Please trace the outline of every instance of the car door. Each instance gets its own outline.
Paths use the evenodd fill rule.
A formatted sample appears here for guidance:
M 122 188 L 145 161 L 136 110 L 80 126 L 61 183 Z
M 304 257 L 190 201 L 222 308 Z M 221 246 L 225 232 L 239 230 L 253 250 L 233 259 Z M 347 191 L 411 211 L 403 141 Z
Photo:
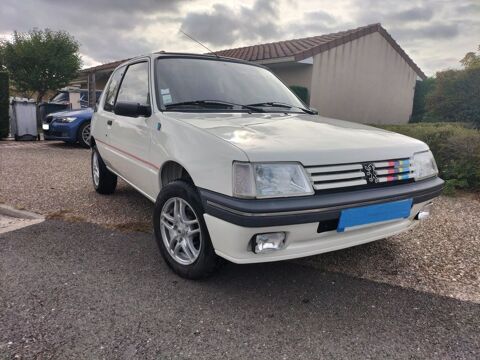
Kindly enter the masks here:
M 140 116 L 136 117 L 124 116 L 115 114 L 113 120 L 107 130 L 109 141 L 113 149 L 111 161 L 113 167 L 120 175 L 145 194 L 152 194 L 153 185 L 158 169 L 148 161 L 151 141 L 150 126 L 151 122 L 149 117 Z M 147 60 L 134 63 L 128 65 L 121 81 L 115 103 L 124 102 L 150 106 L 149 79 L 149 62 Z
M 125 65 L 123 67 L 117 68 L 111 76 L 108 82 L 105 90 L 105 94 L 99 107 L 95 115 L 95 120 L 92 124 L 92 133 L 95 137 L 97 147 L 105 163 L 113 170 L 117 172 L 113 164 L 113 161 L 116 156 L 116 149 L 113 147 L 109 138 L 109 134 L 115 118 L 115 114 L 113 112 L 114 106 L 120 84 L 126 69 Z

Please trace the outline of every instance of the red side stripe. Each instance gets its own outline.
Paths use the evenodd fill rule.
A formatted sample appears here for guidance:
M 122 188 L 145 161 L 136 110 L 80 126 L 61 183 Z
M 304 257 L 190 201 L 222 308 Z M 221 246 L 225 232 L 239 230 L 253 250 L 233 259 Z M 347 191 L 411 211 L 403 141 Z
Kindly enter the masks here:
M 136 156 L 119 148 L 102 141 L 97 139 L 94 140 L 98 142 L 99 142 L 120 152 L 143 163 L 144 163 L 157 170 L 161 169 L 160 168 L 160 167 L 150 162 Z

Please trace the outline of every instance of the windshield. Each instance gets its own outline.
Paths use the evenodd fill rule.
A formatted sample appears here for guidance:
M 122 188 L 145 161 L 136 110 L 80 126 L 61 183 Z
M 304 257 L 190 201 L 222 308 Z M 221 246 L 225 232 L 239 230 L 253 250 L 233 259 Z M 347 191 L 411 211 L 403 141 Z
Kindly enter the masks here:
M 286 109 L 290 111 L 299 112 L 298 108 L 306 107 L 278 78 L 269 71 L 260 67 L 240 63 L 207 59 L 189 58 L 159 58 L 156 62 L 156 88 L 160 106 L 165 109 L 177 111 L 184 110 L 185 105 L 210 109 L 227 109 L 239 105 L 242 110 L 248 111 L 240 106 L 253 104 L 260 106 L 265 103 L 277 103 L 292 105 L 292 109 Z M 269 109 L 286 112 L 285 106 L 278 108 L 269 104 Z M 207 105 L 214 101 L 226 103 L 222 105 L 217 103 L 214 107 Z M 191 102 L 207 101 L 207 103 L 191 104 Z
M 59 92 L 49 101 L 54 102 L 68 102 L 69 100 L 69 96 L 68 92 Z

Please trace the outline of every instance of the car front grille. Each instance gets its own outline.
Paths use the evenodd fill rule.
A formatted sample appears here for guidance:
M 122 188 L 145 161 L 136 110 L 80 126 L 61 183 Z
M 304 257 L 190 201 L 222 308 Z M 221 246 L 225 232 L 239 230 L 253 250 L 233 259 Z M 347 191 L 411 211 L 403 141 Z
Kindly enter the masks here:
M 315 190 L 318 191 L 358 187 L 368 187 L 377 186 L 381 184 L 390 184 L 403 183 L 412 181 L 414 174 L 414 168 L 409 157 L 402 159 L 357 163 L 332 165 L 312 166 L 305 167 Z

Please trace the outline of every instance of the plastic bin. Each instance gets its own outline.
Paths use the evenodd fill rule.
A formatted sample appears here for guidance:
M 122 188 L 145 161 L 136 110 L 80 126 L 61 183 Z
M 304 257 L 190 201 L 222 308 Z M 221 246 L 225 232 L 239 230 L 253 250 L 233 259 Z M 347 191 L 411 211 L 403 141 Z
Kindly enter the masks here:
M 38 134 L 36 116 L 36 102 L 29 100 L 13 100 L 11 104 L 12 113 L 11 122 L 11 130 L 12 134 L 16 140 L 38 140 Z

